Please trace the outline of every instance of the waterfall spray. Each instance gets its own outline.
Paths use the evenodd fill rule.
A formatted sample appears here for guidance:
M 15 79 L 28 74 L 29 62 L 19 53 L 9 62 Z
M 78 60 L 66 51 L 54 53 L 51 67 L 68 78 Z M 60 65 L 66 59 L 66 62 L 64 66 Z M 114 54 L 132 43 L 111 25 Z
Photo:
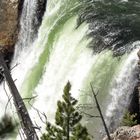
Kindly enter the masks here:
M 126 109 L 130 102 L 131 101 L 130 96 L 133 92 L 134 88 L 136 85 L 138 81 L 137 80 L 138 73 L 137 64 L 138 57 L 137 56 L 138 49 L 133 50 L 126 60 L 122 65 L 122 66 L 119 73 L 115 76 L 113 82 L 112 80 L 112 85 L 110 91 L 109 90 L 109 94 L 111 97 L 111 101 L 108 106 L 106 110 L 106 120 L 108 124 L 109 128 L 110 126 L 110 131 L 112 131 L 118 126 L 122 119 L 124 112 L 125 114 Z
M 71 92 L 74 97 L 78 99 L 80 103 L 90 103 L 91 101 L 87 95 L 80 91 L 88 91 L 90 82 L 94 83 L 93 86 L 100 90 L 99 98 L 99 102 L 105 111 L 103 112 L 106 116 L 108 126 L 114 125 L 115 128 L 119 122 L 115 120 L 115 115 L 121 118 L 123 114 L 123 107 L 126 107 L 130 96 L 137 81 L 135 79 L 137 71 L 136 68 L 136 53 L 137 49 L 130 45 L 125 45 L 125 53 L 129 47 L 129 53 L 118 57 L 114 57 L 114 52 L 112 52 L 113 44 L 109 49 L 101 43 L 100 50 L 95 52 L 94 48 L 89 47 L 91 44 L 98 49 L 97 41 L 95 36 L 87 36 L 97 29 L 103 29 L 104 26 L 96 26 L 96 29 L 91 28 L 91 24 L 84 22 L 77 26 L 78 17 L 81 9 L 85 6 L 85 3 L 77 0 L 48 0 L 45 14 L 41 25 L 38 31 L 38 34 L 36 34 L 35 24 L 38 22 L 36 16 L 37 0 L 29 1 L 31 0 L 25 0 L 23 10 L 21 17 L 21 30 L 19 36 L 19 40 L 16 45 L 14 58 L 11 67 L 18 62 L 20 63 L 16 68 L 12 70 L 12 78 L 17 79 L 15 82 L 22 96 L 25 97 L 37 96 L 33 102 L 33 106 L 41 112 L 45 112 L 49 121 L 54 122 L 54 116 L 56 109 L 57 100 L 61 99 L 64 85 L 69 81 L 71 82 L 72 86 Z M 101 127 L 99 120 L 83 120 L 88 128 L 90 133 L 95 135 L 95 139 L 98 139 L 97 133 Z M 37 111 L 30 107 L 30 114 L 33 121 L 41 127 L 45 127 L 40 118 Z M 110 30 L 108 30 L 107 35 L 113 36 L 117 36 L 114 31 L 112 35 Z M 130 48 L 133 48 L 134 50 L 130 53 Z M 2 100 L 0 103 L 7 102 Z M 90 15 L 86 15 L 87 19 Z M 106 41 L 101 37 L 102 41 Z M 1 91 L 3 92 L 2 88 L 0 88 Z

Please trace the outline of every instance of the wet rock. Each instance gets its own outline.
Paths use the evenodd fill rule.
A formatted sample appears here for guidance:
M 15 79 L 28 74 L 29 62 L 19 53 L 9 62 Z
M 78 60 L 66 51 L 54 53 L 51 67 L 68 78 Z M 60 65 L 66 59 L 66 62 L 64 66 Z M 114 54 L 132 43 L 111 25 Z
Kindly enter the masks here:
M 131 99 L 130 103 L 128 107 L 128 111 L 132 116 L 132 114 L 136 114 L 136 117 L 134 117 L 134 121 L 135 119 L 139 125 L 140 121 L 140 115 L 139 110 L 140 112 L 139 103 L 139 85 L 140 87 L 139 82 L 136 87 L 134 89 L 133 93 L 130 97 Z
M 18 30 L 18 26 L 19 10 L 19 0 L 0 0 L 0 50 L 2 49 L 6 49 L 11 51 L 11 47 L 12 49 L 17 40 Z
M 16 42 L 17 42 L 19 29 L 21 28 L 19 24 L 21 13 L 23 9 L 24 0 L 0 0 L 0 50 L 5 49 L 11 52 L 12 51 L 13 51 L 14 46 Z M 39 27 L 42 21 L 42 18 L 44 14 L 46 8 L 47 0 L 37 0 L 37 5 L 36 14 L 33 19 L 32 24 L 33 22 L 33 26 L 35 29 L 35 33 L 37 33 Z
M 110 134 L 112 140 L 140 140 L 140 125 L 136 125 L 132 127 L 125 126 L 119 127 L 114 133 Z M 108 140 L 107 136 L 102 140 Z

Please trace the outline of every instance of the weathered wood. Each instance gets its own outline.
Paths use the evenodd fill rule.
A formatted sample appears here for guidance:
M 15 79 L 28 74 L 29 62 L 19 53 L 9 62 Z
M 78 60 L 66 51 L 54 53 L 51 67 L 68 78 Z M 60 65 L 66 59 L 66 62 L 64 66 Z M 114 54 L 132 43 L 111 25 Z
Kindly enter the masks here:
M 99 104 L 97 99 L 96 95 L 92 86 L 92 84 L 90 84 L 93 96 L 94 96 L 95 102 L 98 110 L 103 123 L 105 129 L 106 135 L 107 133 L 108 140 L 111 140 L 111 138 L 106 124 L 104 118 Z
M 25 105 L 17 89 L 13 80 L 9 71 L 5 62 L 1 53 L 0 54 L 0 65 L 2 66 L 4 75 L 7 82 L 10 90 L 13 97 L 15 108 L 16 106 L 17 113 L 20 120 L 21 126 L 25 134 L 27 140 L 38 140 L 38 137 L 36 133 L 32 122 L 29 115 Z

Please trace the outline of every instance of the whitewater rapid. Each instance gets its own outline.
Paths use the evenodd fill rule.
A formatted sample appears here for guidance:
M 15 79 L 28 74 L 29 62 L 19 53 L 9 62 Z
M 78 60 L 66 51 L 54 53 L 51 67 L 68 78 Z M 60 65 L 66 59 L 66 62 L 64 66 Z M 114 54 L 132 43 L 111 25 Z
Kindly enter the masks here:
M 73 96 L 79 100 L 79 104 L 89 104 L 94 105 L 91 95 L 90 83 L 92 83 L 95 91 L 99 90 L 98 100 L 105 115 L 109 127 L 113 121 L 115 127 L 117 126 L 120 120 L 116 120 L 115 114 L 121 119 L 124 111 L 134 87 L 136 85 L 137 63 L 137 53 L 138 49 L 133 50 L 132 52 L 119 57 L 113 57 L 113 51 L 105 50 L 100 53 L 94 53 L 93 49 L 88 47 L 91 40 L 92 39 L 86 35 L 90 32 L 87 23 L 83 23 L 77 28 L 78 13 L 81 3 L 75 0 L 63 0 L 59 1 L 55 0 L 52 1 L 48 1 L 45 14 L 43 18 L 42 24 L 39 29 L 36 39 L 31 39 L 32 31 L 33 28 L 30 21 L 33 18 L 34 14 L 29 13 L 29 5 L 32 6 L 29 1 L 25 3 L 25 6 L 27 14 L 26 18 L 22 17 L 21 23 L 26 22 L 30 24 L 25 24 L 26 28 L 21 28 L 21 33 L 22 35 L 20 41 L 21 46 L 17 44 L 15 54 L 11 65 L 11 69 L 15 64 L 19 64 L 11 72 L 16 85 L 23 98 L 36 97 L 32 103 L 34 107 L 33 109 L 26 101 L 29 111 L 29 112 L 34 124 L 44 129 L 44 125 L 40 118 L 37 111 L 34 108 L 38 109 L 40 112 L 45 113 L 49 121 L 54 122 L 54 117 L 56 109 L 56 104 L 58 100 L 60 100 L 63 93 L 63 88 L 69 80 L 73 86 L 71 92 Z M 90 133 L 94 135 L 99 135 L 99 131 L 102 126 L 100 119 L 92 119 L 84 118 L 84 123 L 87 127 Z M 4 113 L 3 109 L 8 100 L 1 84 L 0 90 L 4 97 L 0 101 L 0 111 Z M 97 114 L 97 110 L 93 107 L 89 112 L 93 114 Z M 12 112 L 9 114 L 16 114 L 12 106 Z M 25 39 L 24 36 L 29 40 L 28 45 Z M 27 33 L 26 29 L 31 29 Z M 11 106 L 9 105 L 9 111 L 11 110 Z M 24 12 L 22 16 L 25 16 Z M 34 8 L 32 12 L 34 13 Z

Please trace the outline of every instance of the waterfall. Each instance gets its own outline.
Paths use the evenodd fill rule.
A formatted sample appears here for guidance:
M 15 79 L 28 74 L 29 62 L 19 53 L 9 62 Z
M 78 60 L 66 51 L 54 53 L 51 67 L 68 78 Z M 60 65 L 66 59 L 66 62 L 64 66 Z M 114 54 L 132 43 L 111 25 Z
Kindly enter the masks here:
M 95 91 L 99 90 L 98 98 L 104 114 L 106 118 L 109 128 L 112 129 L 112 124 L 116 129 L 120 120 L 116 120 L 116 117 L 121 119 L 126 108 L 129 102 L 129 98 L 133 91 L 133 89 L 137 82 L 136 78 L 137 72 L 137 57 L 136 53 L 138 49 L 132 45 L 126 45 L 125 48 L 136 48 L 130 52 L 118 57 L 114 57 L 113 51 L 108 49 L 102 49 L 102 51 L 95 53 L 93 49 L 88 46 L 92 44 L 90 43 L 96 44 L 96 38 L 92 38 L 88 36 L 91 31 L 87 22 L 83 22 L 77 27 L 78 16 L 85 3 L 74 0 L 49 0 L 46 9 L 42 22 L 37 35 L 35 31 L 35 23 L 38 22 L 35 17 L 36 11 L 37 1 L 25 0 L 21 17 L 21 29 L 18 42 L 16 46 L 15 54 L 11 65 L 11 69 L 16 63 L 20 63 L 11 71 L 13 79 L 16 79 L 15 83 L 23 98 L 28 97 L 36 96 L 33 102 L 34 109 L 27 103 L 30 110 L 29 112 L 34 124 L 40 126 L 43 131 L 44 126 L 37 111 L 34 108 L 38 109 L 40 112 L 45 113 L 49 121 L 54 122 L 54 117 L 56 109 L 56 103 L 61 97 L 63 93 L 63 89 L 68 80 L 72 84 L 72 88 L 71 92 L 73 96 L 79 100 L 79 104 L 90 104 L 94 106 L 93 100 L 90 95 L 91 95 L 90 83 L 92 83 Z M 90 119 L 84 118 L 83 122 L 87 127 L 90 134 L 93 134 L 95 139 L 99 139 L 99 130 L 102 128 L 101 119 Z M 0 91 L 5 96 L 3 100 L 0 99 L 1 106 L 0 111 L 3 112 L 7 99 L 7 98 L 1 84 Z M 89 110 L 89 113 L 96 115 L 97 111 L 94 107 L 93 110 Z M 20 139 L 19 136 L 15 139 Z
M 115 76 L 110 90 L 109 93 L 111 97 L 111 101 L 106 110 L 106 120 L 109 126 L 112 130 L 118 126 L 123 116 L 121 115 L 125 113 L 126 109 L 128 106 L 131 100 L 130 96 L 132 93 L 136 84 L 137 84 L 138 68 L 137 64 L 138 60 L 137 55 L 138 49 L 133 50 L 121 67 L 121 69 L 117 76 Z
M 33 40 L 35 34 L 34 30 L 33 21 L 35 22 L 39 22 L 35 19 L 36 10 L 37 2 L 38 1 L 34 0 L 32 2 L 28 0 L 25 0 L 23 4 L 23 7 L 21 15 L 20 24 L 20 30 L 18 42 L 16 45 L 15 54 L 15 56 L 16 58 L 20 50 L 21 51 L 24 47 L 28 47 Z
M 31 0 L 33 1 L 28 0 L 24 0 L 23 6 L 21 14 L 20 25 L 20 30 L 19 34 L 18 41 L 16 44 L 15 48 L 15 53 L 14 57 L 16 60 L 18 56 L 21 51 L 25 51 L 26 49 L 24 48 L 29 48 L 29 47 L 32 43 L 37 35 L 35 34 L 37 34 L 38 26 L 39 26 L 41 21 L 40 21 L 42 17 L 42 15 L 41 14 L 45 11 L 40 11 L 40 15 L 38 15 L 39 11 L 38 9 L 41 8 L 39 9 L 44 10 L 46 9 L 40 9 L 43 7 L 38 7 L 40 6 L 39 3 L 42 3 L 43 3 L 45 7 L 46 1 L 47 0 L 44 0 L 44 4 L 42 1 L 38 2 L 38 0 Z

